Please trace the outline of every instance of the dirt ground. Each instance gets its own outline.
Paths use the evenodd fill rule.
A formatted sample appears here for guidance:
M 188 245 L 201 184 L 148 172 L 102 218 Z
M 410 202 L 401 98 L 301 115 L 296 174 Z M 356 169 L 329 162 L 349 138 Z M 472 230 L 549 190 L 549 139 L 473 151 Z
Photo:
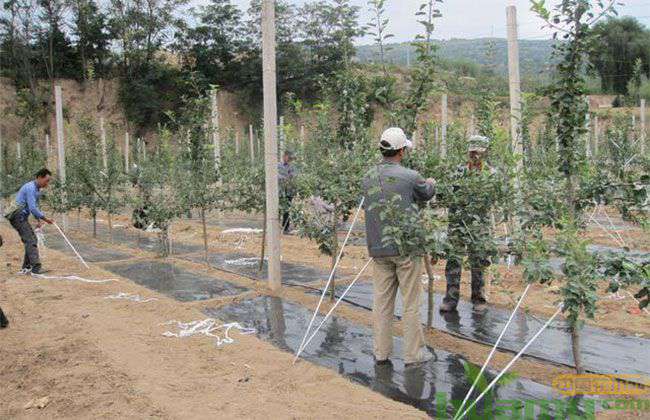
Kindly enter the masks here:
M 9 329 L 0 330 L 0 418 L 216 418 L 371 418 L 388 417 L 425 418 L 425 414 L 412 407 L 391 400 L 351 382 L 332 371 L 303 361 L 292 366 L 290 355 L 252 336 L 233 334 L 236 343 L 219 347 L 208 337 L 168 338 L 161 334 L 171 328 L 162 324 L 171 320 L 188 321 L 204 319 L 201 308 L 228 304 L 232 298 L 182 304 L 94 266 L 84 271 L 75 259 L 49 249 L 44 251 L 45 262 L 52 275 L 76 274 L 95 279 L 116 279 L 112 282 L 93 284 L 64 280 L 46 280 L 16 275 L 19 268 L 22 246 L 6 224 L 0 224 L 0 231 L 5 239 L 0 284 L 0 304 L 12 323 Z M 650 316 L 633 311 L 634 301 L 612 301 L 605 298 L 593 324 L 643 336 L 650 328 Z M 476 363 L 482 363 L 490 348 L 435 331 L 427 333 L 427 342 L 435 347 L 461 354 Z M 319 254 L 314 244 L 294 236 L 283 238 L 283 259 L 328 269 L 330 259 Z M 510 308 L 523 289 L 517 268 L 500 267 L 500 282 L 490 285 L 490 302 Z M 218 228 L 209 227 L 211 251 L 259 253 L 260 235 L 224 235 Z M 554 376 L 569 370 L 525 358 L 512 367 L 518 374 L 548 385 Z M 547 315 L 554 310 L 553 302 L 558 299 L 556 286 L 546 287 L 536 286 L 527 299 L 525 309 L 534 314 Z M 203 243 L 197 221 L 184 221 L 174 223 L 174 240 L 181 242 Z M 364 263 L 367 257 L 365 247 L 350 247 L 341 265 L 342 272 L 352 276 Z M 254 289 L 245 296 L 268 293 L 263 283 L 220 272 L 218 277 Z M 284 288 L 282 297 L 314 308 L 318 298 L 295 288 Z M 370 325 L 369 312 L 342 305 L 339 314 L 361 324 Z M 144 303 L 104 299 L 121 291 L 158 299 L 152 302 Z M 194 270 L 214 271 L 203 265 L 173 258 L 174 264 Z M 641 418 L 637 413 L 600 413 L 601 418 Z M 45 409 L 25 408 L 26 404 L 44 397 L 50 399 Z M 498 353 L 492 367 L 504 367 L 511 357 L 509 353 Z M 122 247 L 134 258 L 150 258 L 151 254 Z M 444 279 L 444 265 L 439 262 L 434 273 Z M 435 282 L 436 291 L 444 291 L 443 280 Z M 115 223 L 128 224 L 127 217 L 117 217 Z M 469 291 L 465 283 L 462 294 L 467 298 Z M 402 333 L 398 323 L 396 333 Z
M 94 284 L 63 280 L 44 280 L 18 275 L 20 246 L 4 224 L 0 230 L 6 242 L 4 247 L 0 301 L 11 323 L 10 328 L 0 331 L 0 373 L 0 418 L 244 418 L 278 418 L 393 417 L 424 418 L 424 414 L 409 406 L 390 400 L 353 383 L 329 370 L 307 363 L 291 364 L 291 355 L 253 337 L 234 333 L 235 343 L 217 348 L 211 338 L 199 337 L 181 339 L 165 337 L 161 334 L 171 327 L 160 325 L 170 320 L 188 321 L 206 318 L 197 307 L 179 303 L 122 279 L 108 283 Z M 49 275 L 79 272 L 73 259 L 48 250 Z M 104 297 L 120 292 L 135 293 L 148 297 L 155 296 L 158 300 L 146 303 L 108 300 Z M 117 277 L 99 269 L 93 268 L 82 273 L 86 278 L 112 279 Z M 44 409 L 24 408 L 31 400 L 49 397 L 49 403 Z

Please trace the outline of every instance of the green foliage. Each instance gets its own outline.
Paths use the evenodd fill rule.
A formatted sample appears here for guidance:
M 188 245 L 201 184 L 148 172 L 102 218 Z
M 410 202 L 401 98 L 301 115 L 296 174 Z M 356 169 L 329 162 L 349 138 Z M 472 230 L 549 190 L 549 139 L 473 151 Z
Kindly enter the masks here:
M 628 82 L 634 79 L 639 79 L 641 74 L 650 75 L 650 31 L 643 26 L 638 20 L 632 17 L 626 17 L 616 18 L 612 17 L 595 25 L 592 30 L 593 40 L 598 44 L 589 51 L 590 59 L 601 78 L 603 92 L 614 93 L 624 95 L 628 93 Z
M 299 172 L 296 182 L 298 196 L 293 212 L 293 221 L 300 235 L 316 241 L 321 251 L 327 255 L 335 255 L 338 248 L 336 233 L 337 224 L 343 220 L 347 220 L 358 205 L 362 192 L 362 179 L 375 155 L 375 148 L 371 147 L 365 131 L 358 132 L 354 143 L 345 144 L 344 139 L 334 135 L 329 118 L 329 107 L 323 103 L 320 108 L 317 126 L 308 142 L 307 150 L 299 158 Z M 320 217 L 313 217 L 307 213 L 314 209 L 308 208 L 303 200 L 307 200 L 317 198 L 331 215 Z M 332 223 L 323 227 L 323 219 Z
M 87 208 L 94 218 L 99 210 L 103 210 L 110 214 L 116 214 L 124 204 L 122 195 L 125 191 L 126 177 L 123 172 L 121 156 L 112 138 L 107 138 L 106 149 L 106 167 L 104 167 L 104 152 L 99 137 L 96 132 L 96 125 L 94 121 L 87 118 L 83 118 L 78 121 L 80 135 L 78 141 L 70 145 L 66 158 L 66 184 L 56 184 L 54 188 L 55 196 L 51 204 L 58 212 L 74 209 Z
M 568 223 L 565 228 L 559 234 L 555 248 L 558 255 L 565 258 L 562 270 L 566 281 L 561 288 L 561 294 L 564 306 L 564 310 L 571 325 L 577 327 L 583 314 L 589 319 L 593 319 L 596 309 L 596 304 L 598 300 L 597 291 L 598 281 L 602 279 L 598 269 L 598 259 L 587 250 L 587 241 L 579 237 L 577 228 Z
M 491 389 L 483 396 L 484 406 L 483 416 L 477 415 L 475 407 L 465 418 L 471 419 L 486 418 L 486 416 L 494 416 L 499 419 L 499 415 L 505 415 L 505 410 L 503 413 L 499 406 L 493 406 L 494 401 L 497 399 L 497 390 L 499 386 L 506 386 L 515 381 L 519 376 L 513 372 L 508 372 L 503 375 Z M 479 395 L 486 391 L 489 384 L 488 378 L 482 373 L 479 366 L 463 360 L 462 362 L 466 381 L 472 384 L 476 383 L 476 388 L 475 392 Z M 471 405 L 472 400 L 468 400 Z M 468 403 L 465 409 L 470 405 Z
M 416 205 L 409 209 L 404 209 L 399 196 L 394 196 L 388 199 L 381 199 L 372 205 L 380 209 L 379 215 L 384 227 L 382 234 L 382 240 L 386 246 L 395 246 L 401 256 L 416 256 L 425 253 L 440 258 L 445 255 L 446 243 L 442 234 L 441 222 L 433 209 L 429 207 L 420 208 Z M 370 194 L 377 193 L 370 190 Z

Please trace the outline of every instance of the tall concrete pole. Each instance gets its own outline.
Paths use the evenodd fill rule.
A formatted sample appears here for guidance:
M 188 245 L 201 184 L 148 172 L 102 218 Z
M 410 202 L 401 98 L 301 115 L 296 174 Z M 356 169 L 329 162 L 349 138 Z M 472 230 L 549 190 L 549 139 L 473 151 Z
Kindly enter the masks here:
M 59 179 L 62 184 L 65 184 L 66 180 L 65 148 L 64 128 L 63 117 L 63 102 L 61 86 L 55 86 L 55 112 L 57 136 L 57 153 L 58 175 Z M 64 213 L 62 217 L 63 228 L 67 230 L 67 217 Z
M 521 122 L 522 118 L 520 76 L 517 19 L 517 13 L 515 5 L 506 7 L 507 22 L 508 52 L 509 86 L 511 116 L 510 114 L 511 138 L 513 150 L 516 154 L 522 156 L 523 150 L 521 139 Z
M 254 133 L 252 124 L 249 124 L 249 150 L 251 163 L 254 162 L 255 158 L 255 150 L 254 137 Z
M 440 152 L 441 158 L 445 158 L 447 154 L 447 137 L 448 115 L 448 96 L 446 92 L 442 96 L 442 101 L 441 106 L 442 110 L 441 123 L 441 137 Z
M 220 162 L 221 156 L 221 146 L 219 129 L 218 106 L 217 97 L 217 93 L 216 89 L 211 91 L 211 122 L 212 138 L 214 157 L 215 166 L 215 170 L 218 170 Z
M 286 148 L 285 141 L 285 133 L 284 116 L 280 116 L 279 121 L 279 132 L 280 152 L 280 156 L 282 156 L 285 151 L 285 146 Z
M 641 143 L 640 150 L 642 156 L 645 156 L 646 149 L 647 145 L 646 118 L 646 99 L 641 99 L 640 106 L 640 111 L 641 139 Z
M 264 115 L 265 163 L 266 199 L 266 211 L 267 247 L 269 254 L 268 279 L 270 290 L 278 292 L 281 288 L 280 241 L 279 202 L 277 144 L 277 102 L 276 79 L 276 42 L 275 19 L 275 0 L 263 0 L 262 7 L 262 35 L 263 69 Z
M 108 167 L 107 146 L 106 132 L 105 127 L 105 122 L 104 117 L 100 117 L 100 137 L 101 143 L 102 161 L 104 170 L 106 171 Z

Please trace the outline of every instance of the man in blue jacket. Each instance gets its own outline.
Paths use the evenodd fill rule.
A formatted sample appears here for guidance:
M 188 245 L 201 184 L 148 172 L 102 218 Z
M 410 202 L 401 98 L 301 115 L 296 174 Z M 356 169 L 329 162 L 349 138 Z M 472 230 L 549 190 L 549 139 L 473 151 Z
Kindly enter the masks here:
M 11 224 L 18 233 L 24 245 L 25 251 L 22 268 L 25 272 L 30 271 L 35 274 L 39 274 L 43 272 L 39 256 L 38 245 L 37 239 L 33 229 L 28 219 L 31 213 L 37 221 L 39 229 L 43 222 L 50 224 L 54 222 L 45 216 L 39 207 L 39 202 L 43 189 L 49 185 L 51 178 L 51 172 L 47 169 L 43 168 L 36 173 L 35 180 L 28 182 L 21 187 L 16 197 L 15 206 L 11 212 L 6 215 Z

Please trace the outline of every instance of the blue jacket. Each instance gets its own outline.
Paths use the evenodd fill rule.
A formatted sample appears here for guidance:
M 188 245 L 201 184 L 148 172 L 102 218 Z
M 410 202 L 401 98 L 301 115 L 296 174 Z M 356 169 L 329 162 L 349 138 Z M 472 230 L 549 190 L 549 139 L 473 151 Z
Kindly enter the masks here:
M 16 204 L 22 208 L 20 215 L 28 217 L 30 213 L 37 219 L 42 219 L 46 216 L 40 210 L 38 205 L 41 195 L 40 189 L 35 181 L 30 181 L 22 186 L 16 196 Z

